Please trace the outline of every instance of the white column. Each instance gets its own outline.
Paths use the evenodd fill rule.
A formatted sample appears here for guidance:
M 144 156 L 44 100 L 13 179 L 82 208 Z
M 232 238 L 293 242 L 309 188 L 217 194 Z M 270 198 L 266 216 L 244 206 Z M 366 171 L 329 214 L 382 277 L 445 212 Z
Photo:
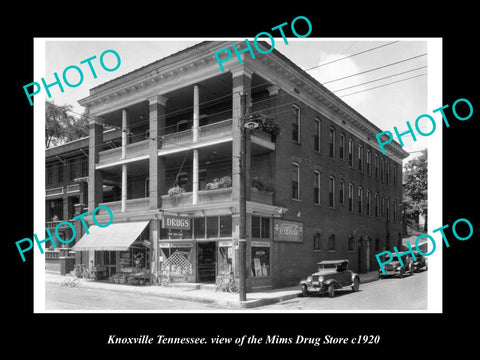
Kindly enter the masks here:
M 195 205 L 198 201 L 199 179 L 199 169 L 198 148 L 193 151 L 193 169 L 192 192 L 192 203 Z M 194 95 L 193 104 L 194 102 L 193 111 L 193 142 L 198 142 L 199 118 L 199 89 L 198 85 L 194 85 Z
M 122 164 L 122 178 L 121 201 L 121 211 L 123 214 L 126 210 L 127 190 L 127 164 Z M 128 120 L 128 113 L 126 109 L 122 109 L 122 151 L 121 158 L 124 159 L 126 158 L 127 132 Z

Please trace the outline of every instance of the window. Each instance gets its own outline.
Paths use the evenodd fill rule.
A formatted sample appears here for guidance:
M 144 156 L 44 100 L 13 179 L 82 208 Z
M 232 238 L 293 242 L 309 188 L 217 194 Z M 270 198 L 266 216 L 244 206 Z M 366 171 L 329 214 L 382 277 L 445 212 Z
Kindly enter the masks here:
M 46 169 L 46 184 L 49 185 L 53 183 L 53 167 L 52 165 L 48 165 Z
M 363 146 L 364 145 L 360 144 L 358 146 L 358 169 L 359 171 L 363 171 Z
M 188 174 L 185 172 L 179 172 L 178 174 L 177 172 L 175 184 L 178 186 L 183 187 L 187 184 L 188 180 Z
M 396 221 L 397 219 L 397 200 L 393 200 L 393 221 Z
M 292 175 L 291 173 L 292 179 L 292 198 L 295 199 L 299 200 L 300 198 L 300 165 L 297 163 L 292 163 Z
M 314 143 L 314 150 L 320 152 L 321 146 L 321 121 L 317 118 L 315 118 L 315 124 Z
M 348 209 L 349 211 L 353 211 L 353 194 L 354 188 L 352 183 L 349 184 L 348 193 Z
M 380 249 L 380 239 L 377 237 L 375 240 L 375 252 L 378 252 Z
M 292 111 L 292 140 L 296 142 L 300 142 L 300 110 L 298 106 L 294 105 L 293 104 Z
M 385 202 L 386 200 L 386 217 L 387 221 L 390 220 L 390 200 L 388 196 L 387 195 Z
M 386 161 L 385 169 L 386 173 L 385 171 L 386 182 L 389 186 L 390 182 L 390 165 L 388 161 Z
M 57 168 L 57 182 L 60 183 L 64 181 L 64 165 L 62 163 L 58 163 Z
M 349 167 L 353 168 L 353 141 L 354 140 L 350 139 L 348 141 L 348 161 Z
M 381 214 L 379 215 L 384 216 L 385 214 L 385 198 L 383 194 L 382 193 L 380 197 L 381 199 Z
M 328 242 L 328 250 L 331 251 L 335 251 L 335 234 L 331 234 L 329 237 Z
M 336 157 L 335 156 L 335 129 L 331 127 L 330 126 L 329 137 L 329 156 L 332 158 Z
M 378 193 L 375 193 L 375 216 L 378 217 L 379 215 L 379 198 Z
M 197 218 L 194 218 L 193 224 L 194 222 L 194 237 L 197 238 L 205 238 L 205 218 L 201 217 Z
M 255 277 L 270 276 L 270 247 L 266 246 L 256 246 L 252 244 L 251 251 L 251 257 L 252 261 L 251 268 L 252 276 Z
M 81 176 L 83 177 L 88 176 L 88 158 L 81 160 Z
M 339 189 L 339 202 L 340 204 L 344 204 L 344 203 L 345 185 L 343 180 L 340 180 Z
M 369 190 L 367 190 L 366 193 L 366 213 L 367 215 L 371 215 L 371 194 Z
M 350 235 L 348 239 L 348 251 L 354 251 L 354 236 L 352 235 Z
M 72 180 L 76 178 L 76 161 L 75 159 L 71 159 L 68 161 L 69 167 L 69 179 Z
M 314 199 L 314 203 L 316 204 L 320 204 L 320 174 L 318 171 L 314 171 L 314 194 L 313 192 Z
M 364 188 L 360 187 L 358 189 L 358 213 L 361 214 L 362 214 L 363 208 L 363 189 Z
M 329 205 L 330 207 L 334 207 L 335 205 L 335 199 L 334 195 L 335 191 L 335 178 L 331 176 L 329 179 Z
M 255 216 L 252 215 L 251 220 L 251 237 L 254 238 L 258 238 L 269 239 L 270 237 L 270 218 Z
M 378 178 L 379 174 L 379 159 L 377 153 L 375 156 L 375 177 Z
M 397 183 L 397 166 L 395 163 L 393 166 L 393 184 L 396 185 Z
M 382 156 L 381 161 L 380 174 L 380 178 L 382 182 L 384 181 L 385 165 L 384 159 Z
M 340 134 L 339 152 L 340 159 L 343 160 L 345 159 L 345 136 L 342 134 Z
M 366 154 L 366 163 L 367 171 L 367 175 L 371 175 L 371 153 L 370 149 L 367 149 Z
M 313 249 L 319 251 L 317 250 L 321 250 L 321 236 L 319 232 L 316 232 L 313 237 Z
M 218 237 L 219 224 L 218 223 L 218 217 L 214 216 L 216 217 L 208 217 L 206 218 L 207 226 L 207 238 L 211 238 Z
M 231 215 L 227 215 L 225 216 L 220 216 L 220 237 L 231 237 L 232 235 L 232 217 Z

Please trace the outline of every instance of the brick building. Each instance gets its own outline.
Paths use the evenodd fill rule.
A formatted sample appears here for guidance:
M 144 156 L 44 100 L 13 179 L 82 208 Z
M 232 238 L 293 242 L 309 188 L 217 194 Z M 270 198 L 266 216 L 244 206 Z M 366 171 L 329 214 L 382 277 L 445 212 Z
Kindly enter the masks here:
M 99 205 L 106 205 L 113 213 L 113 223 L 105 228 L 96 227 L 90 214 L 84 218 L 92 233 L 76 242 L 77 261 L 106 268 L 108 276 L 125 270 L 140 258 L 136 266 L 146 268 L 154 275 L 168 268 L 177 281 L 214 283 L 217 274 L 237 270 L 238 258 L 234 243 L 239 234 L 241 123 L 242 110 L 246 110 L 245 120 L 271 118 L 280 133 L 268 132 L 268 125 L 246 131 L 247 290 L 251 291 L 294 284 L 312 270 L 319 260 L 348 258 L 354 270 L 362 272 L 375 268 L 375 254 L 398 244 L 401 238 L 402 159 L 408 155 L 395 141 L 387 145 L 387 157 L 381 153 L 375 139 L 379 129 L 276 50 L 252 59 L 247 52 L 242 54 L 242 65 L 237 60 L 224 63 L 226 71 L 221 73 L 213 53 L 234 43 L 223 42 L 203 42 L 91 89 L 90 95 L 78 102 L 89 109 L 88 168 L 88 214 Z M 121 136 L 110 150 L 104 124 L 118 128 Z M 110 216 L 104 211 L 99 211 L 96 218 L 100 223 Z M 238 42 L 237 47 L 243 49 L 246 42 Z M 270 46 L 259 43 L 266 51 Z

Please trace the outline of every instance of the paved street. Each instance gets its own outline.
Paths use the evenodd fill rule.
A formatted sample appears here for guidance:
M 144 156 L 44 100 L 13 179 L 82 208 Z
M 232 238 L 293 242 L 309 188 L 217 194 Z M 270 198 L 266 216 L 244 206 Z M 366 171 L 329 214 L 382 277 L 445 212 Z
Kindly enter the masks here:
M 392 278 L 388 278 L 360 285 L 360 292 L 353 293 L 349 287 L 348 290 L 340 290 L 336 292 L 335 298 L 329 298 L 328 295 L 315 295 L 304 298 L 297 298 L 270 305 L 255 308 L 254 310 L 361 310 L 425 310 L 427 306 L 427 270 L 402 279 Z
M 214 305 L 164 298 L 153 295 L 125 293 L 103 290 L 91 289 L 83 287 L 74 288 L 62 287 L 53 283 L 46 283 L 46 297 L 45 306 L 46 310 L 177 310 L 181 311 L 186 310 L 213 310 L 218 309 Z

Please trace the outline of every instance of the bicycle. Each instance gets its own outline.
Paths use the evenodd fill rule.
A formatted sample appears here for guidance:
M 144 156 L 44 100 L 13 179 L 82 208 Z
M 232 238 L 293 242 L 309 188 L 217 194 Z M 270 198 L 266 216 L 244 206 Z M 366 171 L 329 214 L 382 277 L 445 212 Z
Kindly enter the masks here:
M 233 272 L 229 273 L 225 273 L 218 276 L 216 282 L 215 286 L 215 290 L 216 292 L 220 290 L 225 292 L 227 291 L 231 293 L 238 293 L 239 291 L 239 283 L 238 278 L 235 278 Z
M 168 270 L 162 270 L 159 283 L 160 285 L 165 287 L 169 286 L 171 281 L 170 278 L 170 271 Z

